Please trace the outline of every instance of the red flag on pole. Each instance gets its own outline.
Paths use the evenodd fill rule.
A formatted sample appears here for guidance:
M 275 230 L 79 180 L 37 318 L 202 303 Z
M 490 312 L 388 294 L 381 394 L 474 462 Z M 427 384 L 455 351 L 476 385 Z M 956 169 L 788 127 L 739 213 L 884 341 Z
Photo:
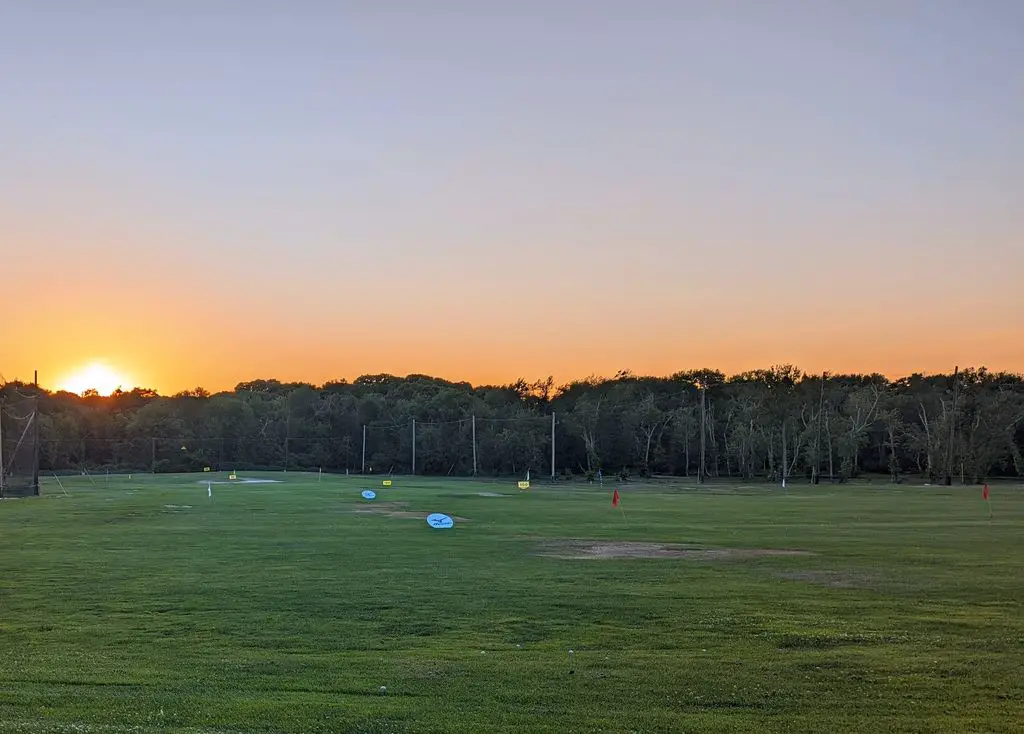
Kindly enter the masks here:
M 986 483 L 983 487 L 983 491 L 982 494 L 983 500 L 988 500 L 989 498 L 989 487 Z
M 615 489 L 613 495 L 612 502 L 612 506 L 614 507 L 618 506 L 619 502 L 619 494 L 617 489 Z

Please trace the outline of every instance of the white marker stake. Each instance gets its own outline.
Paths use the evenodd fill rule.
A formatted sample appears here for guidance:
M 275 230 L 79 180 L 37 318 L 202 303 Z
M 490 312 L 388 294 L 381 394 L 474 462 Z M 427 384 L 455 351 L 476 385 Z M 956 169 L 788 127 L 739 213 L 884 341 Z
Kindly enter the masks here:
M 212 485 L 209 481 L 208 484 L 208 497 L 212 499 Z

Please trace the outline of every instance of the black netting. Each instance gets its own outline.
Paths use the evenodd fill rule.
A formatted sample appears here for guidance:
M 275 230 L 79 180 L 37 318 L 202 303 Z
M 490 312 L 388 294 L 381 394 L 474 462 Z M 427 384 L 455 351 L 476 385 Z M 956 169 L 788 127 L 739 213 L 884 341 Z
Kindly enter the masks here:
M 39 400 L 36 387 L 19 383 L 9 383 L 0 387 L 0 468 L 0 496 L 6 497 L 39 495 L 38 465 L 39 461 Z

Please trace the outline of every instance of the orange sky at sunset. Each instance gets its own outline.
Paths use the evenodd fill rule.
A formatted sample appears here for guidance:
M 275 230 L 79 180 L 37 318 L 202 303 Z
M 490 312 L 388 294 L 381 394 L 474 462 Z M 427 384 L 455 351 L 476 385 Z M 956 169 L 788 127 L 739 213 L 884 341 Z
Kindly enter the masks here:
M 1024 94 L 1024 47 L 1013 30 L 1020 11 L 953 3 L 934 7 L 924 24 L 909 5 L 869 13 L 869 4 L 750 3 L 666 4 L 643 14 L 624 3 L 589 15 L 570 3 L 542 15 L 530 4 L 442 13 L 388 12 L 384 4 L 304 3 L 284 14 L 267 7 L 185 3 L 159 16 L 131 6 L 17 4 L 8 14 L 0 65 L 20 72 L 0 77 L 5 116 L 0 137 L 0 266 L 5 317 L 0 323 L 0 375 L 57 388 L 92 362 L 104 363 L 127 381 L 168 394 L 199 385 L 214 392 L 257 377 L 316 383 L 381 371 L 496 384 L 551 375 L 559 382 L 626 369 L 648 375 L 709 366 L 729 373 L 790 362 L 809 372 L 948 372 L 956 365 L 1024 372 Z
M 30 378 L 34 367 L 38 366 L 42 385 L 51 389 L 65 386 L 65 381 L 90 363 L 99 362 L 127 379 L 123 387 L 146 386 L 167 394 L 198 385 L 213 391 L 231 388 L 240 381 L 262 377 L 317 383 L 377 372 L 432 374 L 454 380 L 465 379 L 475 383 L 507 383 L 521 376 L 531 379 L 553 374 L 560 383 L 593 374 L 610 376 L 627 367 L 640 374 L 664 374 L 708 364 L 730 373 L 791 360 L 807 371 L 872 371 L 880 368 L 891 376 L 952 370 L 952 363 L 1019 370 L 1022 354 L 1008 334 L 1002 336 L 1006 349 L 991 348 L 992 341 L 1000 341 L 998 334 L 967 335 L 955 348 L 947 348 L 937 339 L 910 354 L 897 340 L 885 339 L 854 349 L 829 348 L 822 334 L 806 328 L 793 337 L 746 334 L 741 342 L 694 327 L 675 344 L 641 336 L 625 344 L 587 343 L 568 334 L 531 339 L 522 331 L 506 340 L 453 335 L 446 339 L 394 331 L 407 343 L 388 346 L 385 339 L 349 342 L 326 331 L 321 334 L 283 334 L 274 344 L 255 334 L 218 327 L 199 333 L 147 327 L 147 323 L 202 320 L 202 315 L 172 308 L 113 319 L 91 314 L 51 316 L 55 335 L 64 321 L 65 337 L 54 341 L 29 334 L 21 336 L 24 344 L 34 344 L 35 359 L 5 371 L 6 378 Z M 989 360 L 971 359 L 975 354 L 988 354 Z M 89 321 L 101 327 L 89 332 Z

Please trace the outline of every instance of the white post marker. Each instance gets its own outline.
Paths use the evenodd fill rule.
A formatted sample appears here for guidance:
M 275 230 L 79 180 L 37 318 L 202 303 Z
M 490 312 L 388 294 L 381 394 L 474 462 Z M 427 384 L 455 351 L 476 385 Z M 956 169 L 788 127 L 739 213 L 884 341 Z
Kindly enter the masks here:
M 212 499 L 212 483 L 208 481 L 208 497 Z

